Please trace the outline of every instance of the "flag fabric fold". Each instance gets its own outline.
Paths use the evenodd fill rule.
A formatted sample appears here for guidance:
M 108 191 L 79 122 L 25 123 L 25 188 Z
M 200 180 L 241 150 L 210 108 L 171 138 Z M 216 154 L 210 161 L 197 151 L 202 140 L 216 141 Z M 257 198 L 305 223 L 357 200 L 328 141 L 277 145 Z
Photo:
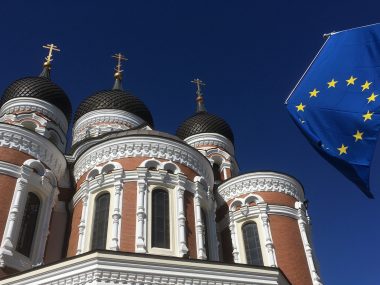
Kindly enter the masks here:
M 357 185 L 368 197 L 373 198 L 369 183 L 370 168 L 380 127 L 380 23 L 369 26 L 358 28 L 331 34 L 318 54 L 287 100 L 287 107 L 294 121 L 318 152 L 349 179 Z

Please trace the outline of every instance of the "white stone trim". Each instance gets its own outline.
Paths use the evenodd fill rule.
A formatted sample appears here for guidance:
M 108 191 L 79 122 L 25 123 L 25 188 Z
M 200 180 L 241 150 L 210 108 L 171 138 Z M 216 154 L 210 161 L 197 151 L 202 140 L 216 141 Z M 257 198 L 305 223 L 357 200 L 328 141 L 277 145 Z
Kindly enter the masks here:
M 215 146 L 220 147 L 226 150 L 229 154 L 233 156 L 234 154 L 234 147 L 231 141 L 225 137 L 219 134 L 213 133 L 203 133 L 199 134 L 193 135 L 184 139 L 184 141 L 193 147 L 199 149 L 197 148 L 202 148 L 206 146 Z
M 48 166 L 51 170 L 56 176 L 58 180 L 63 176 L 66 168 L 66 160 L 63 154 L 47 139 L 38 134 L 28 130 L 21 127 L 5 124 L 0 124 L 0 147 L 10 148 L 27 154 L 39 160 Z
M 45 246 L 48 234 L 48 230 L 52 209 L 58 198 L 58 191 L 56 179 L 51 171 L 45 168 L 41 162 L 33 159 L 28 159 L 20 168 L 19 178 L 17 180 L 2 240 L 0 250 L 0 267 L 10 267 L 19 270 L 24 270 L 29 269 L 33 266 L 41 264 L 43 261 Z M 16 251 L 26 200 L 29 192 L 35 193 L 41 201 L 36 228 L 31 248 L 30 257 L 24 256 Z
M 304 196 L 303 189 L 299 182 L 293 178 L 289 176 L 282 174 L 274 172 L 254 172 L 252 173 L 244 174 L 233 178 L 221 184 L 218 188 L 218 192 L 221 197 L 224 201 L 220 202 L 227 202 L 234 198 L 239 197 L 240 195 L 257 192 L 274 192 L 283 193 L 295 198 L 299 201 L 304 201 Z
M 23 274 L 0 280 L 0 285 L 64 285 L 81 284 L 85 285 L 96 284 L 102 285 L 107 284 L 111 285 L 122 284 L 135 285 L 139 284 L 166 285 L 170 284 L 203 285 L 290 285 L 279 269 L 262 267 L 260 268 L 250 266 L 234 265 L 212 262 L 193 262 L 175 258 L 150 257 L 150 256 L 135 254 L 113 254 L 110 252 L 95 252 L 90 254 L 63 261 L 58 263 L 36 269 Z
M 19 97 L 10 100 L 6 102 L 1 106 L 0 113 L 0 117 L 6 114 L 10 114 L 24 112 L 38 112 L 43 114 L 51 119 L 58 124 L 64 133 L 66 133 L 68 129 L 68 123 L 66 118 L 62 111 L 54 105 L 40 99 L 29 97 Z
M 188 252 L 188 250 L 186 238 L 186 217 L 184 205 L 184 194 L 186 190 L 186 186 L 187 182 L 186 176 L 182 174 L 178 174 L 178 183 L 176 189 L 175 187 L 175 192 L 177 208 L 177 214 L 176 212 L 177 219 L 178 231 L 177 235 L 178 237 L 178 251 L 177 255 L 181 257 L 181 256 L 185 256 Z
M 110 173 L 106 173 L 102 172 L 91 180 L 85 180 L 80 187 L 79 191 L 73 196 L 73 204 L 76 205 L 81 199 L 82 203 L 82 207 L 81 219 L 78 227 L 79 229 L 78 236 L 79 234 L 76 255 L 81 254 L 90 250 L 91 244 L 95 202 L 95 198 L 99 192 L 106 191 L 110 194 L 110 200 L 109 211 L 110 215 L 108 220 L 106 249 L 119 250 L 120 246 L 121 223 L 122 215 L 123 183 L 123 169 L 121 169 L 121 165 L 114 163 L 109 163 L 101 168 L 102 170 L 107 169 L 108 164 L 114 167 Z
M 202 212 L 201 214 L 202 208 L 201 206 L 202 202 L 202 198 L 201 200 L 202 195 L 201 193 L 203 189 L 203 185 L 201 183 L 197 182 L 196 184 L 196 188 L 194 198 L 194 208 L 195 226 L 196 236 L 197 254 L 197 258 L 200 259 L 207 259 L 206 250 L 204 247 L 205 242 L 203 233 L 205 224 L 204 226 L 202 219 Z
M 321 279 L 317 271 L 316 267 L 314 263 L 313 250 L 307 234 L 309 223 L 308 218 L 306 214 L 306 210 L 304 204 L 301 202 L 297 202 L 296 201 L 295 206 L 297 210 L 298 218 L 298 223 L 303 244 L 309 269 L 312 280 L 312 284 L 315 285 L 322 285 Z
M 136 247 L 135 251 L 139 253 L 147 253 L 147 237 L 148 227 L 147 223 L 148 193 L 147 176 L 148 172 L 147 168 L 137 168 L 137 173 L 138 177 L 137 182 L 137 192 L 136 223 L 136 234 L 135 247 Z
M 17 178 L 19 178 L 21 175 L 21 167 L 17 165 L 12 164 L 4 161 L 0 161 L 0 174 L 2 174 Z
M 100 125 L 104 126 L 108 128 L 108 132 L 114 130 L 126 130 L 143 124 L 145 121 L 139 117 L 129 112 L 120 110 L 112 109 L 102 109 L 89 112 L 80 117 L 75 123 L 73 127 L 73 145 L 78 142 L 88 137 L 92 137 L 94 136 L 89 134 L 96 128 Z M 102 134 L 102 132 L 95 134 L 96 137 Z
M 84 152 L 75 163 L 74 168 L 74 176 L 76 181 L 86 172 L 97 165 L 117 159 L 131 157 L 146 157 L 163 159 L 182 164 L 188 167 L 206 179 L 208 185 L 213 185 L 213 176 L 212 169 L 207 159 L 196 150 L 179 142 L 171 140 L 165 138 L 144 136 L 134 135 L 136 136 L 131 136 L 112 139 L 101 143 Z

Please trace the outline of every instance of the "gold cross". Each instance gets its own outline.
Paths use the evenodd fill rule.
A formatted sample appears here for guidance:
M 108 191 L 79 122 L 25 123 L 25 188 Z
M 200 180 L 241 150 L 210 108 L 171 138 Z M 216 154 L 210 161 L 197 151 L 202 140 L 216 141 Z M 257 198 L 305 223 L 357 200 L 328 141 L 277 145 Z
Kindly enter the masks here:
M 201 86 L 205 86 L 207 84 L 203 83 L 203 81 L 197 78 L 191 81 L 191 83 L 193 83 L 197 85 L 197 90 L 196 95 L 197 93 L 198 97 L 201 97 L 202 95 L 201 90 Z
M 58 49 L 58 47 L 53 44 L 46 44 L 48 45 L 43 45 L 43 48 L 49 49 L 49 53 L 47 57 L 45 57 L 46 62 L 45 60 L 44 65 L 45 66 L 50 66 L 50 63 L 54 60 L 52 59 L 53 51 L 58 51 L 59 53 L 60 49 Z
M 116 59 L 117 59 L 117 64 L 115 68 L 116 74 L 115 72 L 115 77 L 120 77 L 122 72 L 124 71 L 121 69 L 122 63 L 121 65 L 122 61 L 127 61 L 128 59 L 124 57 L 121 53 L 119 53 L 112 56 L 112 57 Z

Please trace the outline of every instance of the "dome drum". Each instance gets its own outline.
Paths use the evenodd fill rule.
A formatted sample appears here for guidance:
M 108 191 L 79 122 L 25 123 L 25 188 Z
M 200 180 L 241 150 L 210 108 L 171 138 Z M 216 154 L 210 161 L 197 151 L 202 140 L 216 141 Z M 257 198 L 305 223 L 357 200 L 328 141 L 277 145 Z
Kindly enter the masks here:
M 97 137 L 107 133 L 118 131 L 128 130 L 142 125 L 146 125 L 145 121 L 136 115 L 126 111 L 121 110 L 107 109 L 101 109 L 99 110 L 91 111 L 85 114 L 78 119 L 75 123 L 73 127 L 73 137 L 72 146 L 80 142 L 85 139 Z

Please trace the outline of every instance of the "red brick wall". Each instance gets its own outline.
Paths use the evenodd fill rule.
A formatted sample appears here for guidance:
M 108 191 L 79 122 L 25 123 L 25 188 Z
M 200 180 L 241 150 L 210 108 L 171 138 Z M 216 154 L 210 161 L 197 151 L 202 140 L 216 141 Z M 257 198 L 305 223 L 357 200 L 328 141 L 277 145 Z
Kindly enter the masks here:
M 0 147 L 0 160 L 3 161 L 13 164 L 21 166 L 23 163 L 24 162 L 29 159 L 33 159 L 33 157 L 27 154 L 21 152 L 17 150 L 12 149 L 3 147 Z
M 78 226 L 80 222 L 81 218 L 82 210 L 83 206 L 82 201 L 79 201 L 75 207 L 72 214 L 71 223 L 71 229 L 67 254 L 68 257 L 77 255 L 76 254 L 77 249 L 79 234 L 79 230 Z
M 120 251 L 135 252 L 136 215 L 137 193 L 137 182 L 128 182 L 124 183 L 123 188 L 122 214 L 121 223 L 121 230 Z
M 0 233 L 2 238 L 4 232 L 12 200 L 14 193 L 16 183 L 17 179 L 16 178 L 4 175 L 0 175 L 1 194 L 0 205 Z
M 300 234 L 299 226 L 297 221 L 289 217 L 274 215 L 269 216 L 272 235 L 278 265 L 292 284 L 293 285 L 311 285 L 312 282 L 307 263 L 306 256 Z
M 194 209 L 194 196 L 191 192 L 185 191 L 184 196 L 185 211 L 186 219 L 186 236 L 187 246 L 189 250 L 189 256 L 192 258 L 197 259 L 196 234 L 195 218 Z

